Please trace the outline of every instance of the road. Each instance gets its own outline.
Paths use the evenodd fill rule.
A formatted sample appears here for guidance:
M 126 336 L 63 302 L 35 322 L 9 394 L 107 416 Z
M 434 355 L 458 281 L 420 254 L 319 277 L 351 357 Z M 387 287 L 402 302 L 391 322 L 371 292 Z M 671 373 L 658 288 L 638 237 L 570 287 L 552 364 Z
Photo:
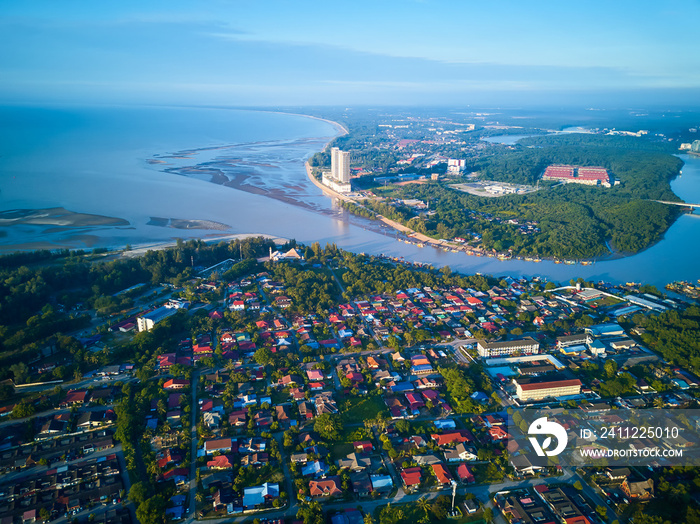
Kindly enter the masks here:
M 451 496 L 451 487 L 438 491 L 411 493 L 407 494 L 401 489 L 392 499 L 360 500 L 355 499 L 345 502 L 327 502 L 323 504 L 323 511 L 341 511 L 345 509 L 356 509 L 359 505 L 364 513 L 371 513 L 378 507 L 390 504 L 405 504 L 414 503 L 424 497 L 431 500 L 440 495 Z M 506 481 L 498 483 L 467 486 L 458 486 L 457 493 L 463 495 L 467 493 L 473 493 L 483 504 L 488 501 L 490 494 L 500 491 L 528 488 L 541 484 L 552 484 L 568 482 L 574 477 L 574 472 L 566 471 L 562 476 L 543 479 L 537 478 L 522 480 Z M 252 515 L 206 520 L 209 524 L 242 523 L 257 519 L 269 519 L 295 517 L 298 505 L 294 504 L 290 507 L 283 510 L 257 513 Z
M 583 486 L 583 493 L 591 500 L 597 505 L 607 508 L 607 521 L 610 522 L 619 519 L 615 511 L 611 506 L 607 504 L 603 497 L 600 496 L 598 492 L 591 487 L 587 482 L 576 473 L 574 480 L 579 480 Z
M 201 371 L 197 371 L 193 374 L 191 386 L 192 394 L 191 423 L 191 450 L 190 457 L 191 461 L 190 470 L 189 493 L 189 507 L 188 516 L 185 522 L 189 524 L 196 518 L 196 500 L 197 480 L 196 476 L 197 462 L 197 447 L 198 441 L 196 421 L 198 412 L 197 397 L 198 383 Z

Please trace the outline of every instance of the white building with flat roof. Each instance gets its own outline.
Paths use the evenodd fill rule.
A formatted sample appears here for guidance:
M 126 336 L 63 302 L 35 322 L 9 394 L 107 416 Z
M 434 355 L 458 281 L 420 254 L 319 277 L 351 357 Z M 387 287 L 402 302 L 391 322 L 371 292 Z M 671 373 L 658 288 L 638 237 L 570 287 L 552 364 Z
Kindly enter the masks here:
M 539 343 L 531 337 L 527 337 L 523 339 L 501 342 L 488 342 L 481 340 L 477 340 L 477 351 L 479 356 L 483 358 L 487 358 L 512 355 L 515 354 L 535 354 L 539 352 Z
M 138 332 L 147 331 L 153 328 L 159 322 L 177 313 L 177 308 L 160 307 L 137 318 Z

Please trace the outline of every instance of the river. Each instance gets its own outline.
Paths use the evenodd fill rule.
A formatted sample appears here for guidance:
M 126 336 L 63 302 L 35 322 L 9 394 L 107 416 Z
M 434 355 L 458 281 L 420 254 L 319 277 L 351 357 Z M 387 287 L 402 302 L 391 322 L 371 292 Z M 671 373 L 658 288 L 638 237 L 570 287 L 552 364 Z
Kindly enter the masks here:
M 0 249 L 7 251 L 43 247 L 115 247 L 171 241 L 175 238 L 212 237 L 240 233 L 259 233 L 311 243 L 333 243 L 350 251 L 393 256 L 450 268 L 462 272 L 549 278 L 559 282 L 578 277 L 616 282 L 641 281 L 661 286 L 670 281 L 700 279 L 697 261 L 700 256 L 700 221 L 698 215 L 682 215 L 659 243 L 634 257 L 600 262 L 587 266 L 474 257 L 399 242 L 394 231 L 367 220 L 350 216 L 308 180 L 302 163 L 338 133 L 337 128 L 324 121 L 299 116 L 236 110 L 172 108 L 0 108 L 0 211 L 61 207 L 77 212 L 111 216 L 128 221 L 128 225 L 75 228 L 26 224 L 0 228 Z M 688 202 L 700 203 L 700 158 L 681 155 L 686 164 L 681 177 L 672 182 L 673 191 Z M 199 220 L 220 223 L 219 230 L 163 228 L 161 219 Z M 210 183 L 213 176 L 220 184 Z

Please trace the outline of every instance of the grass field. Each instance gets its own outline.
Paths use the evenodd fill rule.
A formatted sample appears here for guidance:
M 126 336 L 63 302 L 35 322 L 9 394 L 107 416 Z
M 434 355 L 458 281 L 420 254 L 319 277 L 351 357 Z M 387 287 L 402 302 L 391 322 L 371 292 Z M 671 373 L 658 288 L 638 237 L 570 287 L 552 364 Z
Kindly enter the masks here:
M 386 406 L 380 396 L 367 396 L 365 397 L 351 397 L 346 400 L 341 416 L 343 424 L 362 424 L 366 420 L 375 418 L 381 412 L 386 411 Z

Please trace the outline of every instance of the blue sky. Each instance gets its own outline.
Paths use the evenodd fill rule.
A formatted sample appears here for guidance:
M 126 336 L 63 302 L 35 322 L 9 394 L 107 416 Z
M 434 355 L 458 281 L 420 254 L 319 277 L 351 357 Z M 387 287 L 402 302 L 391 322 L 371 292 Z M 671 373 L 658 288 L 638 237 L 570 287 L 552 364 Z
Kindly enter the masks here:
M 144 1 L 3 0 L 0 15 L 0 102 L 76 102 L 256 105 L 447 104 L 596 103 L 606 99 L 626 103 L 682 104 L 700 100 L 700 4 L 697 0 L 627 1 L 394 0 L 312 1 L 265 0 L 260 2 L 224 0 L 192 1 Z

